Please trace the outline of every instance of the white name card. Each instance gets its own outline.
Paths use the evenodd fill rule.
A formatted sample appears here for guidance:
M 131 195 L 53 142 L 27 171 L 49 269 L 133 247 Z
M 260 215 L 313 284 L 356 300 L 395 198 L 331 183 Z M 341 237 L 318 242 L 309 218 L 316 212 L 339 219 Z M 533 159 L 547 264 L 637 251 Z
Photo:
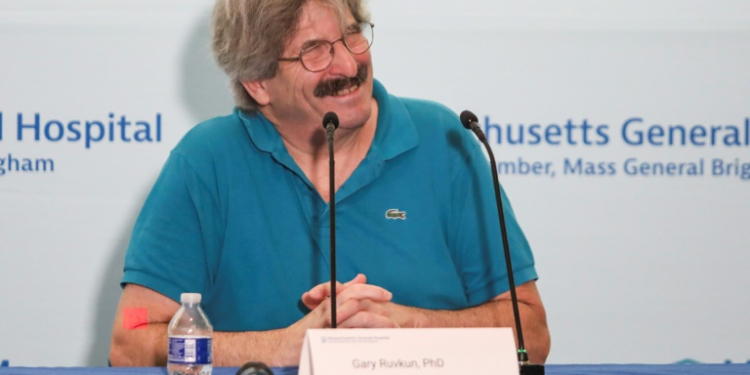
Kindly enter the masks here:
M 519 375 L 517 355 L 513 334 L 511 328 L 422 328 L 418 329 L 311 329 L 307 331 L 300 359 L 299 375 L 405 374 L 433 375 L 478 374 Z

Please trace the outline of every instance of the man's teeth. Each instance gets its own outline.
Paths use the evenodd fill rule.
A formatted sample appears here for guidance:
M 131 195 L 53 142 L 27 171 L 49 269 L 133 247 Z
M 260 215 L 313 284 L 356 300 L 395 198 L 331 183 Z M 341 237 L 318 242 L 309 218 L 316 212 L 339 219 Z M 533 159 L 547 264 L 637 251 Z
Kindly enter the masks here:
M 353 85 L 346 88 L 345 88 L 335 93 L 335 96 L 339 96 L 348 94 L 352 92 L 358 88 L 358 86 L 357 85 Z

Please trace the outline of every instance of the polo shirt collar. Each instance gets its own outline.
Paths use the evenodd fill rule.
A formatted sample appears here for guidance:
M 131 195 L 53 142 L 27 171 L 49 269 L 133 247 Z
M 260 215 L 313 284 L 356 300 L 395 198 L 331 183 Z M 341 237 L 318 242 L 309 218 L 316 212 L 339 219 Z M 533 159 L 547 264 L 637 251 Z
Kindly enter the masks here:
M 397 98 L 390 95 L 378 80 L 374 80 L 373 89 L 373 96 L 378 103 L 378 122 L 375 136 L 369 153 L 384 160 L 389 160 L 417 146 L 419 142 L 417 131 L 411 117 L 402 102 Z M 251 139 L 258 149 L 270 153 L 278 160 L 285 160 L 289 159 L 288 153 L 278 132 L 273 124 L 261 112 L 248 113 L 235 108 L 235 114 L 240 117 Z
M 402 101 L 395 97 L 388 94 L 385 88 L 378 80 L 374 80 L 373 96 L 375 97 L 378 103 L 378 120 L 376 132 L 370 151 L 377 151 L 384 160 L 388 160 L 397 156 L 415 147 L 419 144 L 419 140 L 416 128 L 409 113 L 406 109 Z
M 234 111 L 236 115 L 240 117 L 245 128 L 253 143 L 262 151 L 274 154 L 285 149 L 283 142 L 278 132 L 275 127 L 261 112 L 257 111 L 252 113 L 243 111 L 236 107 Z

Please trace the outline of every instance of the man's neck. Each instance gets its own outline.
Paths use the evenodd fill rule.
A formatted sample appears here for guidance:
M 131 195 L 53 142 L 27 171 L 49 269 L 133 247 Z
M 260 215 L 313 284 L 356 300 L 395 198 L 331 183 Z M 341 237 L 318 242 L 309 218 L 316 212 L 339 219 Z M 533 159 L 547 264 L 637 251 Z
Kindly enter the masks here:
M 276 125 L 286 148 L 297 164 L 316 188 L 324 201 L 328 202 L 330 197 L 329 178 L 329 164 L 328 145 L 325 131 L 321 125 L 289 127 Z M 339 127 L 335 132 L 334 145 L 335 172 L 336 174 L 335 189 L 338 190 L 349 177 L 364 158 L 371 147 L 377 126 L 378 108 L 377 101 L 373 97 L 371 115 L 364 125 L 352 128 Z

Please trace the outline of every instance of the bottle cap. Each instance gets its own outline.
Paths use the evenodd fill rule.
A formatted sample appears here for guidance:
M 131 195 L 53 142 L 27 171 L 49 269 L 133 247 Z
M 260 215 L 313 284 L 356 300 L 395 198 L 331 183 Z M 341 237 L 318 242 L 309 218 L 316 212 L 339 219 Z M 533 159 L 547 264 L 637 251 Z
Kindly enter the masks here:
M 182 293 L 180 299 L 181 303 L 200 303 L 201 301 L 201 294 L 199 293 Z

